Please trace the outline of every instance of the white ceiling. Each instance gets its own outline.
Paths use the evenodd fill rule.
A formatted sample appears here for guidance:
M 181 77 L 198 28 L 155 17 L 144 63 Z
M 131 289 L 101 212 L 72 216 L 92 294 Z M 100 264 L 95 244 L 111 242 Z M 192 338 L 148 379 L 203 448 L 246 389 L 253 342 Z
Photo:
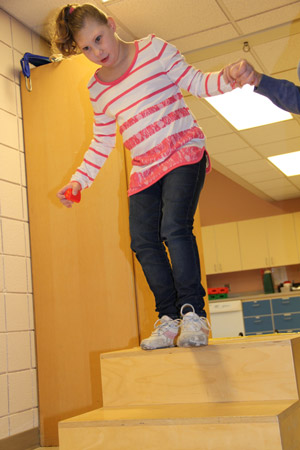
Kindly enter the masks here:
M 210 71 L 222 68 L 226 64 L 245 57 L 260 71 L 278 78 L 284 78 L 299 84 L 296 68 L 300 57 L 300 1 L 281 0 L 112 0 L 106 3 L 90 0 L 90 3 L 96 4 L 109 15 L 114 17 L 118 25 L 118 33 L 123 39 L 132 40 L 153 33 L 177 46 L 189 62 L 204 71 Z M 187 102 L 207 136 L 207 144 L 214 168 L 265 200 L 281 200 L 300 197 L 300 176 L 286 177 L 267 160 L 268 156 L 300 150 L 300 116 L 294 115 L 292 120 L 238 132 L 204 100 L 200 101 L 185 93 Z M 49 23 L 56 13 L 56 9 L 66 4 L 65 0 L 0 0 L 0 7 L 38 33 L 48 39 Z M 245 53 L 242 46 L 246 40 L 250 46 L 250 51 Z

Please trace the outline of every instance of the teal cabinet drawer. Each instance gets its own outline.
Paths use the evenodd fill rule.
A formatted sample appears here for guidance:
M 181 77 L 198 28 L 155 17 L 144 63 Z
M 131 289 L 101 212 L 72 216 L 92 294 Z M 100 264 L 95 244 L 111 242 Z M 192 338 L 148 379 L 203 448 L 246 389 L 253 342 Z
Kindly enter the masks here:
M 275 329 L 279 331 L 279 332 L 285 330 L 296 330 L 300 328 L 300 313 L 295 313 L 293 314 L 287 313 L 285 314 L 281 314 L 275 315 L 273 316 Z
M 257 333 L 270 332 L 270 333 L 274 331 L 274 329 L 271 315 L 267 316 L 263 316 L 249 317 L 244 318 L 244 320 L 245 330 L 246 334 L 251 333 Z
M 273 314 L 280 314 L 289 313 L 300 312 L 300 297 L 296 296 L 298 297 L 277 298 L 271 300 L 272 304 Z
M 267 315 L 271 314 L 271 311 L 270 300 L 261 300 L 257 301 L 242 302 L 243 309 L 243 313 L 244 317 L 255 316 Z

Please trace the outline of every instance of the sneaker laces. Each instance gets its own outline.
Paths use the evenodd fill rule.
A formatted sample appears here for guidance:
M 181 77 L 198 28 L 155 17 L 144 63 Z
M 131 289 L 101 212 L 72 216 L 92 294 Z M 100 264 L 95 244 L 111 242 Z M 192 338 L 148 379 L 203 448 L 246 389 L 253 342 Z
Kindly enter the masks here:
M 195 312 L 195 311 L 194 307 L 190 304 L 186 304 L 181 307 L 181 311 L 180 312 L 183 317 L 182 319 L 182 323 L 187 331 L 201 331 L 202 328 L 206 329 L 206 331 L 209 331 L 211 327 L 209 322 L 207 318 L 203 316 L 198 316 Z M 185 314 L 183 314 L 183 310 L 187 307 L 190 307 L 191 311 Z
M 210 329 L 210 325 L 205 317 L 201 317 L 194 313 L 188 313 L 182 318 L 182 323 L 187 330 L 190 331 L 199 331 L 203 328 L 207 329 L 208 330 Z
M 182 320 L 178 319 L 174 319 L 163 321 L 162 322 L 160 318 L 155 322 L 154 326 L 154 330 L 151 335 L 154 336 L 164 334 L 167 328 L 173 325 L 177 326 L 178 328 Z

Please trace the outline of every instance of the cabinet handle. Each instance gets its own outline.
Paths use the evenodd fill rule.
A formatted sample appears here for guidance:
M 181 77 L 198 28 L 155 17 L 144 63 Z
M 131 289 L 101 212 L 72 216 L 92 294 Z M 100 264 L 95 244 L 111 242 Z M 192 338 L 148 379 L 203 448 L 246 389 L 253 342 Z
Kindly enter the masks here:
M 274 261 L 272 256 L 271 259 L 271 264 L 269 265 L 273 266 L 274 265 Z
M 223 265 L 219 264 L 219 269 L 222 273 L 222 266 Z
M 267 267 L 268 265 L 268 259 L 269 258 L 265 257 L 265 263 Z
M 214 264 L 214 271 L 217 272 L 217 266 L 218 265 Z

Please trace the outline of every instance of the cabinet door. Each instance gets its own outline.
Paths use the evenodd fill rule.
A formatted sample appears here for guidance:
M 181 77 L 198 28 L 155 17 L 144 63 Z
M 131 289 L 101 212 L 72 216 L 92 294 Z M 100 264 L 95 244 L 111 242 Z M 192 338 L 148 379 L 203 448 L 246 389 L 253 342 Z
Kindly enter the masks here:
M 296 236 L 297 247 L 299 262 L 300 260 L 300 212 L 298 212 L 293 214 L 294 223 Z
M 248 270 L 258 268 L 266 267 L 270 264 L 268 247 L 266 234 L 265 219 L 254 219 L 245 221 L 238 222 L 238 227 L 239 239 L 241 256 L 242 270 Z
M 215 234 L 217 254 L 218 263 L 217 272 L 228 272 L 237 271 L 241 270 L 241 263 L 239 243 L 238 236 L 237 223 L 235 222 L 230 223 L 215 225 Z
M 273 216 L 265 218 L 270 257 L 271 257 L 271 266 L 279 266 L 284 265 L 297 264 L 299 261 L 294 223 L 292 214 L 286 214 L 284 215 Z
M 213 274 L 217 272 L 217 260 L 216 243 L 215 239 L 214 226 L 207 226 L 202 228 L 202 232 L 203 250 L 206 274 Z

